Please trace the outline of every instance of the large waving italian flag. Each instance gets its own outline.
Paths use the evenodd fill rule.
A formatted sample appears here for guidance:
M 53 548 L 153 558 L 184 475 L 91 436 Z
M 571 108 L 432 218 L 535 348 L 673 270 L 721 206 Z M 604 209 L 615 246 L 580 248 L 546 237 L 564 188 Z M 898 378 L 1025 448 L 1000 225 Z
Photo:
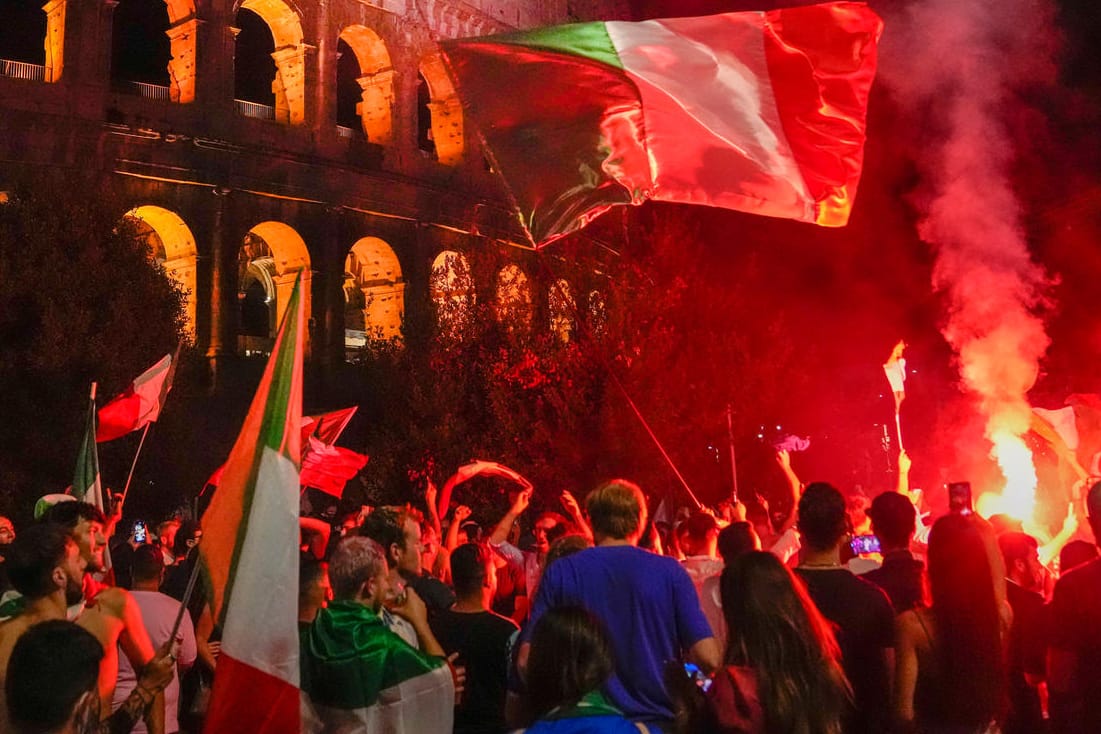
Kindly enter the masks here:
M 482 136 L 492 163 L 505 180 L 525 230 L 537 246 L 580 228 L 615 204 L 638 204 L 648 199 L 711 205 L 837 227 L 848 221 L 862 167 L 867 100 L 876 65 L 876 45 L 883 24 L 864 3 L 840 2 L 778 10 L 639 22 L 594 22 L 440 43 L 464 109 Z
M 214 734 L 239 731 L 260 734 L 289 734 L 301 731 L 297 621 L 299 528 L 298 524 L 303 354 L 305 321 L 300 277 L 295 285 L 269 361 L 242 428 L 226 464 L 218 490 L 203 517 L 204 536 L 200 547 L 202 571 L 209 586 L 213 617 L 223 628 L 221 649 L 205 731 Z

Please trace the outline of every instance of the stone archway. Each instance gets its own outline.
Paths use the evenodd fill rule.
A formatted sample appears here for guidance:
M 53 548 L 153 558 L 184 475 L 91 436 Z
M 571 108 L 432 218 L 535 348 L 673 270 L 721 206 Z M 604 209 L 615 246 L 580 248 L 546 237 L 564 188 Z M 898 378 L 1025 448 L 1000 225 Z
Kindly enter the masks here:
M 259 16 L 267 26 L 272 36 L 274 50 L 271 54 L 276 69 L 271 88 L 274 98 L 274 119 L 285 124 L 299 125 L 305 122 L 305 56 L 307 47 L 303 40 L 303 32 L 299 15 L 282 0 L 245 0 L 237 5 L 237 12 L 247 10 Z
M 240 311 L 239 334 L 239 347 L 245 353 L 262 352 L 268 349 L 277 332 L 287 307 L 296 277 L 302 273 L 302 293 L 306 320 L 310 319 L 311 283 L 310 258 L 305 242 L 293 228 L 281 222 L 268 221 L 255 225 L 246 235 L 238 255 L 238 302 Z
M 345 303 L 345 347 L 353 349 L 364 346 L 371 341 L 400 341 L 402 337 L 402 325 L 404 314 L 404 292 L 405 286 L 399 261 L 391 247 L 382 239 L 366 236 L 355 243 L 346 257 L 344 279 Z
M 550 331 L 563 343 L 568 343 L 573 339 L 575 326 L 575 302 L 570 284 L 566 279 L 559 279 L 553 284 L 548 293 L 548 309 L 550 320 Z
M 134 208 L 125 214 L 124 218 L 135 223 L 140 235 L 144 236 L 150 248 L 150 255 L 156 263 L 162 266 L 167 274 L 186 294 L 185 307 L 185 333 L 194 342 L 196 331 L 196 313 L 197 305 L 196 284 L 197 250 L 193 234 L 182 218 L 176 213 L 158 206 L 146 205 Z
M 434 143 L 438 161 L 442 164 L 453 166 L 461 162 L 464 150 L 464 139 L 463 116 L 458 96 L 438 53 L 434 53 L 426 57 L 420 64 L 419 72 L 427 86 L 428 96 L 427 106 L 430 114 L 431 138 Z
M 532 298 L 531 287 L 527 275 L 518 265 L 510 264 L 501 269 L 497 274 L 496 292 L 497 314 L 499 322 L 510 332 L 530 332 L 532 318 Z
M 339 40 L 351 50 L 358 65 L 359 74 L 354 80 L 358 93 L 358 99 L 355 103 L 355 111 L 360 120 L 363 131 L 369 141 L 383 145 L 392 143 L 392 111 L 394 99 L 394 72 L 389 52 L 385 43 L 373 30 L 361 25 L 347 26 L 340 34 Z M 338 79 L 338 108 L 341 104 L 345 85 Z
M 470 319 L 475 301 L 475 292 L 472 274 L 467 259 L 460 253 L 449 249 L 439 253 L 433 261 L 430 279 L 430 295 L 436 314 L 438 334 L 446 338 L 456 339 L 461 338 Z

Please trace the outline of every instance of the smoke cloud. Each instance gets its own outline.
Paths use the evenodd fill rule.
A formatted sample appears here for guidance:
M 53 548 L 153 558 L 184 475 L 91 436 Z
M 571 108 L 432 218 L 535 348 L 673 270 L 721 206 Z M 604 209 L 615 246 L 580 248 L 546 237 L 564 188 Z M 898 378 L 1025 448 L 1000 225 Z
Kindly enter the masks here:
M 1021 438 L 1029 427 L 1031 411 L 1026 395 L 1036 380 L 1049 340 L 1039 311 L 1045 302 L 1047 275 L 1031 257 L 1022 221 L 1022 207 L 1010 180 L 1015 147 L 1005 122 L 1026 85 L 1051 83 L 1055 77 L 1054 10 L 1046 0 L 922 0 L 888 15 L 879 73 L 916 129 L 918 167 L 923 181 L 913 197 L 920 216 L 919 235 L 936 253 L 931 284 L 944 295 L 947 311 L 941 331 L 957 355 L 961 385 L 974 396 L 985 421 L 985 435 L 1007 481 L 1001 505 L 991 509 L 1031 518 L 1036 480 L 1031 454 Z

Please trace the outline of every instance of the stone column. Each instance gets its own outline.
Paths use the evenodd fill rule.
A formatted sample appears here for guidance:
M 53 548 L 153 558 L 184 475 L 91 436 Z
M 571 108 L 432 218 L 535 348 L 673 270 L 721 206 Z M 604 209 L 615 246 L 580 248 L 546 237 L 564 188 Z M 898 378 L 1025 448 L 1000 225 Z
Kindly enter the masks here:
M 50 0 L 42 8 L 47 16 L 47 29 L 44 41 L 45 55 L 45 81 L 53 83 L 60 81 L 64 67 L 65 32 L 67 0 Z
M 231 190 L 223 187 L 215 187 L 212 192 L 215 197 L 211 230 L 211 288 L 210 297 L 211 301 L 208 346 L 206 354 L 210 364 L 211 376 L 211 391 L 217 390 L 220 363 L 235 352 L 235 345 L 230 346 L 232 335 L 230 331 L 235 322 L 230 312 L 236 299 L 230 300 L 229 264 L 227 260 L 227 249 L 225 245 L 225 211 Z
M 196 76 L 197 72 L 196 59 L 199 28 L 202 21 L 192 16 L 173 25 L 166 33 L 170 40 L 172 56 L 168 65 L 170 80 L 170 95 L 173 102 L 186 104 L 194 101 L 196 90 Z
M 272 84 L 272 90 L 275 95 L 275 120 L 288 125 L 302 125 L 305 121 L 305 64 L 306 44 L 299 44 L 295 46 L 287 46 L 276 50 L 271 55 L 276 64 L 277 72 Z
M 386 69 L 381 71 L 358 78 L 357 81 L 362 90 L 361 102 L 357 104 L 356 111 L 361 118 L 363 130 L 369 142 L 385 146 L 390 145 L 393 139 L 393 128 L 392 113 L 395 95 L 394 88 L 396 72 L 392 69 Z

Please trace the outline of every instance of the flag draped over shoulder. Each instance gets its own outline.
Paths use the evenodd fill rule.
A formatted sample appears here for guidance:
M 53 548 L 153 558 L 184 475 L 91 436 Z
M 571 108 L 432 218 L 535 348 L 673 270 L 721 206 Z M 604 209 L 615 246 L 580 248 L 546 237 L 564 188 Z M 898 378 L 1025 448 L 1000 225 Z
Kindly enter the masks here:
M 100 443 L 113 440 L 157 420 L 171 386 L 178 357 L 178 351 L 176 357 L 167 355 L 135 379 L 124 392 L 114 398 L 99 411 L 99 423 L 96 434 L 96 441 Z
M 102 511 L 107 512 L 103 497 L 96 441 L 96 411 L 95 407 L 96 387 L 94 382 L 91 389 L 84 433 L 76 462 L 71 494 L 77 499 L 94 505 Z
M 292 293 L 274 348 L 240 433 L 226 463 L 220 485 L 202 519 L 205 534 L 199 552 L 214 619 L 223 627 L 221 654 L 204 731 L 213 733 L 240 731 L 268 734 L 300 732 L 299 656 L 297 614 L 299 526 L 298 519 L 304 320 L 300 276 Z
M 847 224 L 862 167 L 867 101 L 876 66 L 876 46 L 883 24 L 864 3 L 837 2 L 788 9 L 637 22 L 591 22 L 440 43 L 464 110 L 482 136 L 493 163 L 507 184 L 524 228 L 534 244 L 541 245 L 580 228 L 613 205 L 639 204 L 648 199 L 708 205 L 832 226 Z
M 389 734 L 434 734 L 452 731 L 454 699 L 451 672 L 442 659 L 425 656 L 385 627 L 379 616 L 360 603 L 349 601 L 334 601 L 322 613 L 303 636 L 302 687 L 307 695 L 303 718 L 305 732 L 385 732 Z

